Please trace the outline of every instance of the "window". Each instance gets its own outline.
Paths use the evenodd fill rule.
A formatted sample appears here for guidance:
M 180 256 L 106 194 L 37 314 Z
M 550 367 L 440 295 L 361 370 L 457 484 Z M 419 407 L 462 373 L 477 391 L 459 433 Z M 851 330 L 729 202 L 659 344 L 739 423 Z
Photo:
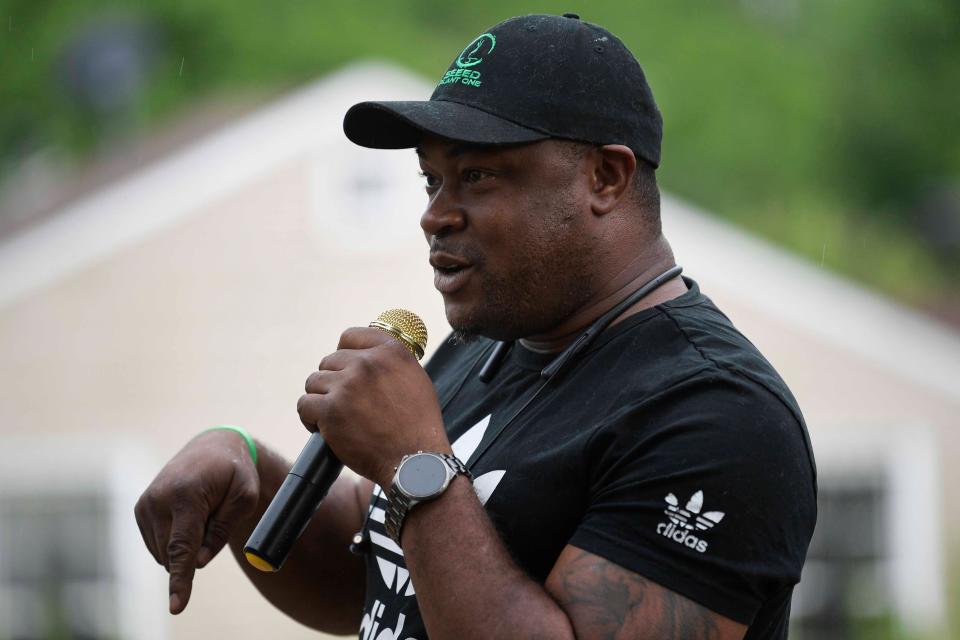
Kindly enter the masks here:
M 0 495 L 0 601 L 4 610 L 0 620 L 0 637 L 16 640 L 42 640 L 47 638 L 66 637 L 81 639 L 118 637 L 118 629 L 113 592 L 115 577 L 109 550 L 108 504 L 102 495 L 88 493 L 73 495 Z
M 885 511 L 887 495 L 883 477 L 851 477 L 843 479 L 821 480 L 818 502 L 818 524 L 811 542 L 802 580 L 794 601 L 792 635 L 799 639 L 836 640 L 858 637 L 883 638 L 892 632 L 890 580 L 885 564 L 890 553 Z
M 944 622 L 944 585 L 941 532 L 940 469 L 935 431 L 922 425 L 878 425 L 854 427 L 843 425 L 811 433 L 820 471 L 819 475 L 818 520 L 800 585 L 795 589 L 791 620 L 792 636 L 800 640 L 854 638 L 895 638 L 921 636 L 942 630 Z
M 0 437 L 4 460 L 0 468 L 0 640 L 97 639 L 163 640 L 167 637 L 166 584 L 163 573 L 145 550 L 133 516 L 134 502 L 159 466 L 146 445 L 119 437 L 88 434 L 81 436 Z

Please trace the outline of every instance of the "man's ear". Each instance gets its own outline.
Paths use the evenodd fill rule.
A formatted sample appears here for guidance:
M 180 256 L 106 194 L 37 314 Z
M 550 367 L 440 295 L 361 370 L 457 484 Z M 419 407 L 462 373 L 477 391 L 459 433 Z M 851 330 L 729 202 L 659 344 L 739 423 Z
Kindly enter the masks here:
M 622 145 L 604 145 L 595 148 L 591 154 L 591 208 L 595 215 L 604 215 L 614 210 L 624 197 L 628 195 L 637 166 L 637 162 L 633 152 L 629 147 Z

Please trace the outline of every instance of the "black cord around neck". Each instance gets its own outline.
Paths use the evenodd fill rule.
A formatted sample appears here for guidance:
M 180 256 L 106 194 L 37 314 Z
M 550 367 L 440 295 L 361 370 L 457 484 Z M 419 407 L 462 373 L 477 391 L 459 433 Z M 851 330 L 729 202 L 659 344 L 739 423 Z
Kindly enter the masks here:
M 541 372 L 541 377 L 548 379 L 555 377 L 570 362 L 579 354 L 586 350 L 603 331 L 618 317 L 629 308 L 664 284 L 682 273 L 682 266 L 676 265 L 647 282 L 595 321 L 585 332 L 546 367 Z
M 546 379 L 553 378 L 579 354 L 589 347 L 598 336 L 622 313 L 661 286 L 682 273 L 682 266 L 676 265 L 649 280 L 598 319 L 570 345 L 541 371 L 541 376 Z M 513 343 L 500 341 L 495 343 L 491 352 L 478 376 L 481 382 L 488 383 L 492 380 Z

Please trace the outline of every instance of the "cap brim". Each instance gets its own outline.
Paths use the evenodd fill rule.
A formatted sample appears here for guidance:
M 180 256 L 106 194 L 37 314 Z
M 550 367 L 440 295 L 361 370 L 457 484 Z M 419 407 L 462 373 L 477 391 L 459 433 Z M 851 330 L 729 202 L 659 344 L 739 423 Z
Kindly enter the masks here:
M 387 149 L 409 148 L 417 146 L 425 133 L 457 141 L 479 144 L 510 144 L 536 141 L 548 138 L 548 134 L 519 125 L 476 108 L 454 102 L 441 100 L 418 101 L 364 102 L 352 106 L 345 115 L 343 126 L 346 136 L 355 143 L 365 147 Z

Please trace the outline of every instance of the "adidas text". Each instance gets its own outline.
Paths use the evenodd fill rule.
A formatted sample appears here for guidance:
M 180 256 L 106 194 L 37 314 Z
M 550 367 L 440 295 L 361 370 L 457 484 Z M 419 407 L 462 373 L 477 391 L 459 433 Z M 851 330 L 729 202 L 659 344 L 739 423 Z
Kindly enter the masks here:
M 687 530 L 679 528 L 672 523 L 659 523 L 656 529 L 657 533 L 673 541 L 702 553 L 706 551 L 708 547 L 708 543 L 691 534 Z

